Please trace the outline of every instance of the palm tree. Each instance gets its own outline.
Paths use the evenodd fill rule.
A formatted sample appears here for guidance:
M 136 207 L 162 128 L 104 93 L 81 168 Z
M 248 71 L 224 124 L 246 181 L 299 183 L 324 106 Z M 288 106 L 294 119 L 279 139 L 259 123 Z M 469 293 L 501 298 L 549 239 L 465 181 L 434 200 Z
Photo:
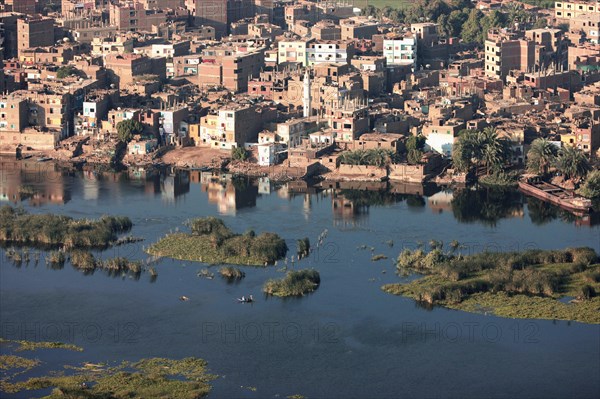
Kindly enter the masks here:
M 564 173 L 566 179 L 573 179 L 579 181 L 583 179 L 591 169 L 591 167 L 587 158 L 583 152 L 572 146 L 566 146 L 561 148 L 556 159 L 556 167 L 563 175 Z
M 527 170 L 531 173 L 546 175 L 550 167 L 555 161 L 557 154 L 557 147 L 548 140 L 544 138 L 538 138 L 532 142 L 531 146 L 527 155 Z

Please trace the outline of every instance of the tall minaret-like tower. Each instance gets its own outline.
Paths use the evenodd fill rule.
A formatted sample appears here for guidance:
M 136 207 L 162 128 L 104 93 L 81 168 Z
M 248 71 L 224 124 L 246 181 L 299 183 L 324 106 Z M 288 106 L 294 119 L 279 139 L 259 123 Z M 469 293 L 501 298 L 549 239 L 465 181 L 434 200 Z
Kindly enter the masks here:
M 303 98 L 303 117 L 310 117 L 312 113 L 311 110 L 311 89 L 310 74 L 308 68 L 307 68 L 305 73 L 303 85 L 304 85 Z

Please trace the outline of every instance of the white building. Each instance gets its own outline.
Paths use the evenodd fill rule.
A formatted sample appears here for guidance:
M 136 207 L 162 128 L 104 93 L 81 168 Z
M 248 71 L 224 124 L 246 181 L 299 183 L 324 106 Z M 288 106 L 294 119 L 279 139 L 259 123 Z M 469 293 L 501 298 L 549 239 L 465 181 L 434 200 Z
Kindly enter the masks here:
M 277 164 L 278 158 L 277 154 L 278 150 L 278 145 L 274 143 L 264 143 L 257 145 L 258 151 L 258 164 L 261 166 L 269 166 Z
M 452 154 L 452 150 L 455 139 L 454 135 L 452 133 L 440 132 L 435 133 L 431 133 L 427 136 L 425 149 L 428 150 L 434 151 L 445 156 L 450 157 Z
M 416 69 L 417 61 L 417 39 L 413 36 L 407 36 L 403 37 L 398 37 L 394 39 L 384 39 L 383 46 L 383 53 L 386 58 L 388 65 L 412 65 L 413 71 Z
M 311 65 L 325 63 L 344 63 L 348 64 L 353 57 L 355 52 L 354 42 L 350 41 L 320 41 L 311 43 L 308 47 L 308 64 Z

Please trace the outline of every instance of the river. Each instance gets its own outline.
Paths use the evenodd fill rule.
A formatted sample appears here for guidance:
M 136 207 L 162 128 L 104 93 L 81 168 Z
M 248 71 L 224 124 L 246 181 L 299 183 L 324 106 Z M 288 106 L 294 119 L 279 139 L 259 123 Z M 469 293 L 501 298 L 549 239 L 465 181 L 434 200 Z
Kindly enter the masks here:
M 67 342 L 82 346 L 85 352 L 41 351 L 35 355 L 45 362 L 41 372 L 83 362 L 114 362 L 151 357 L 199 357 L 208 360 L 210 370 L 217 375 L 210 397 L 266 398 L 301 394 L 309 398 L 332 397 L 511 397 L 597 397 L 600 392 L 600 326 L 563 321 L 510 319 L 438 308 L 425 309 L 412 300 L 383 293 L 380 285 L 401 280 L 394 272 L 393 260 L 404 247 L 413 247 L 431 240 L 460 241 L 466 252 L 588 246 L 600 251 L 600 232 L 596 215 L 581 220 L 513 191 L 501 193 L 482 189 L 444 190 L 435 186 L 345 183 L 316 186 L 302 182 L 275 184 L 267 179 L 233 178 L 195 171 L 160 170 L 152 173 L 137 169 L 127 172 L 65 171 L 50 163 L 1 161 L 0 197 L 4 203 L 21 206 L 32 213 L 58 213 L 80 218 L 95 218 L 105 214 L 130 216 L 134 224 L 131 234 L 145 240 L 96 253 L 100 257 L 124 256 L 146 260 L 145 247 L 170 231 L 185 230 L 184 222 L 193 217 L 219 216 L 235 231 L 272 231 L 284 237 L 293 252 L 296 239 L 308 236 L 314 245 L 319 234 L 328 231 L 323 244 L 305 259 L 287 268 L 316 268 L 322 276 L 318 291 L 300 299 L 265 298 L 260 289 L 267 279 L 282 276 L 283 262 L 268 268 L 244 268 L 246 278 L 232 285 L 217 277 L 211 280 L 196 276 L 204 264 L 162 258 L 155 266 L 159 278 L 109 277 L 101 271 L 87 276 L 67 265 L 59 271 L 33 262 L 17 267 L 2 255 L 0 269 L 0 334 L 1 338 Z M 258 300 L 253 304 L 238 304 L 235 298 L 251 294 Z M 372 254 L 385 254 L 389 259 L 372 263 Z M 190 301 L 178 300 L 184 294 Z M 28 398 L 30 393 L 14 395 Z

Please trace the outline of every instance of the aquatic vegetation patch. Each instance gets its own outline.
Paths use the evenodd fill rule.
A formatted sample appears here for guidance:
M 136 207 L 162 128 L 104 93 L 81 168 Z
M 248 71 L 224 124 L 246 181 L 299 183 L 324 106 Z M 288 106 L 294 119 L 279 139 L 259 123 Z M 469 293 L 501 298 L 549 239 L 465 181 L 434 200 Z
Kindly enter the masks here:
M 0 242 L 13 243 L 24 245 L 39 245 L 62 246 L 66 248 L 106 248 L 118 239 L 118 234 L 129 231 L 132 226 L 131 220 L 126 217 L 103 216 L 97 220 L 83 219 L 74 219 L 65 215 L 43 214 L 30 214 L 22 209 L 5 206 L 0 208 Z
M 372 255 L 371 261 L 377 261 L 384 260 L 388 258 L 386 255 L 382 254 Z
M 245 277 L 245 273 L 243 271 L 236 267 L 230 266 L 224 266 L 219 269 L 219 274 L 224 278 L 230 280 L 240 280 L 244 278 Z
M 39 365 L 40 361 L 36 359 L 30 359 L 17 356 L 13 355 L 0 355 L 0 371 L 5 371 L 17 369 L 27 371 Z
M 0 346 L 7 345 L 14 346 L 14 351 L 18 352 L 23 351 L 32 351 L 40 349 L 59 349 L 75 351 L 80 352 L 84 349 L 76 345 L 59 342 L 38 342 L 23 340 L 12 340 L 0 338 Z
M 91 367 L 72 368 L 74 374 L 54 373 L 46 376 L 30 378 L 24 381 L 13 381 L 11 376 L 4 378 L 0 381 L 0 389 L 7 393 L 15 393 L 26 391 L 53 388 L 52 392 L 47 398 L 191 398 L 198 398 L 205 397 L 210 391 L 211 387 L 209 383 L 217 377 L 207 372 L 207 364 L 204 360 L 191 357 L 179 360 L 160 358 L 145 359 L 135 363 L 124 362 L 114 367 L 105 367 L 98 365 Z
M 251 230 L 243 234 L 235 234 L 227 227 L 221 219 L 210 217 L 191 220 L 188 224 L 192 233 L 174 233 L 166 236 L 150 246 L 146 251 L 151 255 L 185 260 L 205 262 L 211 264 L 226 264 L 264 266 L 271 264 L 287 255 L 288 247 L 284 240 L 276 234 L 267 232 L 257 235 Z
M 143 272 L 142 262 L 121 257 L 111 258 L 104 260 L 96 259 L 90 251 L 74 250 L 69 253 L 69 258 L 73 267 L 85 273 L 92 273 L 98 269 L 105 271 L 111 275 L 121 275 L 124 273 L 129 273 L 138 276 Z M 150 274 L 155 277 L 157 274 L 153 268 L 154 272 Z
M 271 279 L 266 282 L 263 287 L 263 291 L 268 294 L 281 297 L 298 296 L 303 296 L 316 290 L 320 284 L 320 275 L 315 269 L 306 269 L 305 270 L 289 271 L 283 279 Z
M 398 273 L 417 272 L 425 276 L 406 284 L 400 283 L 383 285 L 382 290 L 392 294 L 406 296 L 422 302 L 473 312 L 486 311 L 504 317 L 572 320 L 587 323 L 600 323 L 600 266 L 597 255 L 592 248 L 570 248 L 563 250 L 532 250 L 506 253 L 484 252 L 468 256 L 444 252 L 438 248 L 426 253 L 422 250 L 403 250 L 397 260 Z M 559 301 L 566 296 L 576 298 L 568 303 Z

